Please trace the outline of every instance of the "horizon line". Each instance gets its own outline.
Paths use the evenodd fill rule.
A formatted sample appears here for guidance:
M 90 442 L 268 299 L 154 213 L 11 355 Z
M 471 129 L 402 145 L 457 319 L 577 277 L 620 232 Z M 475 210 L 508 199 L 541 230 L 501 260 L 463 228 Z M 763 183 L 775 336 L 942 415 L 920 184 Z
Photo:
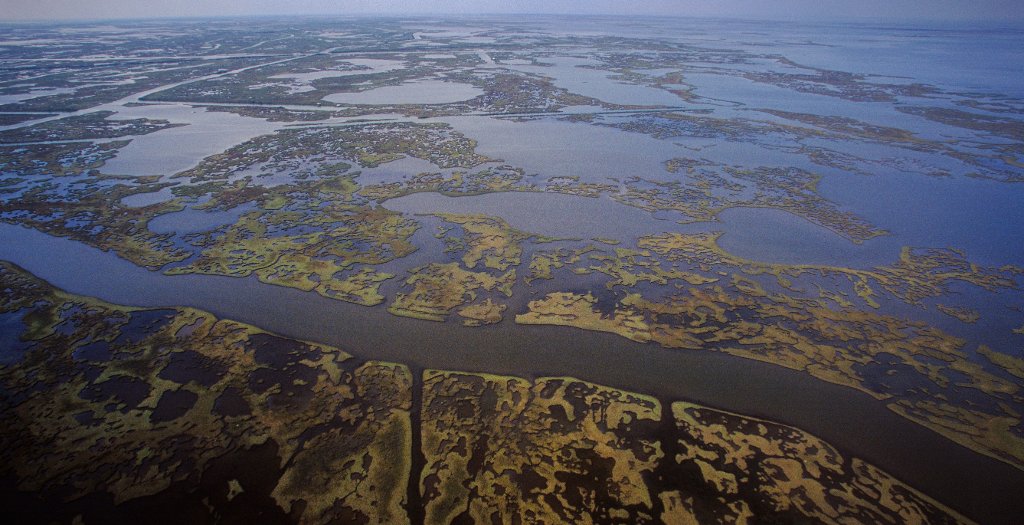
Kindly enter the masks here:
M 890 25 L 912 23 L 930 25 L 970 25 L 975 24 L 986 25 L 999 24 L 1012 27 L 1024 26 L 1024 17 L 984 17 L 970 18 L 849 16 L 792 18 L 788 17 L 747 17 L 729 14 L 634 14 L 612 13 L 531 12 L 527 13 L 511 12 L 479 12 L 475 13 L 434 11 L 388 12 L 367 12 L 354 13 L 262 13 L 240 14 L 174 15 L 135 16 L 106 16 L 91 18 L 70 17 L 64 18 L 0 18 L 0 24 L 67 24 L 113 22 L 134 22 L 190 20 L 270 18 L 312 18 L 316 17 L 356 19 L 383 18 L 419 18 L 432 17 L 455 18 L 490 17 L 556 17 L 637 19 L 652 18 L 694 19 L 709 20 L 806 24 L 811 23 L 885 24 Z

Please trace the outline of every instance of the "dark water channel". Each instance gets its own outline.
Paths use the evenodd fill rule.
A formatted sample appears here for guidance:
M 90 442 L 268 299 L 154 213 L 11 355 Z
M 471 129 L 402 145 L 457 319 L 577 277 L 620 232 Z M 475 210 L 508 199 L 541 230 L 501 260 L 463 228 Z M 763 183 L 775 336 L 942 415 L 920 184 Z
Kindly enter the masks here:
M 996 460 L 979 455 L 893 413 L 884 404 L 861 392 L 817 380 L 799 372 L 718 353 L 669 350 L 654 345 L 634 343 L 618 336 L 561 327 L 514 325 L 511 311 L 500 325 L 469 329 L 455 323 L 437 323 L 393 316 L 383 307 L 363 307 L 288 288 L 262 284 L 255 279 L 212 276 L 167 276 L 146 270 L 95 248 L 14 225 L 0 225 L 0 259 L 9 260 L 70 293 L 94 296 L 113 303 L 145 307 L 191 306 L 291 337 L 336 345 L 360 359 L 388 360 L 420 367 L 514 375 L 524 377 L 571 376 L 608 386 L 655 395 L 665 402 L 684 400 L 794 425 L 833 443 L 844 453 L 857 456 L 877 465 L 929 495 L 984 523 L 997 523 L 1024 514 L 1024 499 L 1018 496 L 1024 484 L 1024 472 Z

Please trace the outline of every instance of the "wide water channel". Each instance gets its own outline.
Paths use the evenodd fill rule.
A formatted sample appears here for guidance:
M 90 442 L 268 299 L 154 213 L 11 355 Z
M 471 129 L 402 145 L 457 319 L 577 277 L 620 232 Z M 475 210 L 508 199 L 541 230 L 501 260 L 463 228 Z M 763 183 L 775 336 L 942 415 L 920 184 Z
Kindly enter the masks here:
M 291 337 L 336 345 L 360 359 L 388 360 L 408 364 L 416 371 L 433 368 L 515 375 L 523 377 L 568 376 L 623 389 L 656 395 L 664 402 L 684 400 L 794 425 L 829 441 L 846 453 L 872 462 L 929 495 L 984 523 L 1000 523 L 1013 516 L 1024 516 L 1024 502 L 1013 488 L 1024 486 L 1024 472 L 996 460 L 975 453 L 889 411 L 884 404 L 859 391 L 815 380 L 800 372 L 717 353 L 679 351 L 631 342 L 618 336 L 559 327 L 517 325 L 507 320 L 497 325 L 470 329 L 454 323 L 436 323 L 393 316 L 382 307 L 363 307 L 288 288 L 262 284 L 255 279 L 212 276 L 167 276 L 140 268 L 111 254 L 82 244 L 13 225 L 0 225 L 0 258 L 15 263 L 64 290 L 120 304 L 145 307 L 191 306 Z

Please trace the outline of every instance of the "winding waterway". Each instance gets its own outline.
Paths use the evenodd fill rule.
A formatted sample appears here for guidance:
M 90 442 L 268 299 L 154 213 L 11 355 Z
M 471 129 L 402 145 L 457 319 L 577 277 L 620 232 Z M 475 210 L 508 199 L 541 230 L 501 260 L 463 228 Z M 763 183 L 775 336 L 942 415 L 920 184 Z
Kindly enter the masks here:
M 9 260 L 70 293 L 93 296 L 113 303 L 145 307 L 191 306 L 291 337 L 335 345 L 364 360 L 375 359 L 406 363 L 415 369 L 436 368 L 525 376 L 572 376 L 604 385 L 653 394 L 665 401 L 686 400 L 795 425 L 835 444 L 839 449 L 880 466 L 920 490 L 985 523 L 1000 523 L 1008 517 L 1024 515 L 1024 502 L 1011 487 L 1024 486 L 1024 473 L 1006 464 L 975 453 L 889 411 L 884 404 L 858 391 L 816 380 L 800 372 L 717 353 L 668 350 L 652 345 L 638 344 L 613 335 L 560 327 L 515 325 L 509 322 L 469 330 L 455 323 L 436 323 L 392 316 L 382 307 L 363 307 L 288 288 L 262 284 L 255 279 L 192 275 L 171 277 L 137 267 L 113 255 L 68 239 L 58 238 L 18 226 L 4 224 L 0 226 L 0 259 Z

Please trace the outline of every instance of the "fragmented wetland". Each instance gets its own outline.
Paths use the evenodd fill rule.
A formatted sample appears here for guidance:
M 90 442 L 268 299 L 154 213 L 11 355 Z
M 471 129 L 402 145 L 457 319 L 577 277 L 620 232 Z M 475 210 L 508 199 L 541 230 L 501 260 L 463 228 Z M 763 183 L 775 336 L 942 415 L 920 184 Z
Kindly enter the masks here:
M 141 521 L 359 523 L 1016 523 L 1024 507 L 1024 176 L 1024 89 L 1021 32 L 988 28 L 765 24 L 734 20 L 521 18 L 284 20 L 232 20 L 7 26 L 0 52 L 0 488 L 5 506 L 24 522 L 113 523 Z

